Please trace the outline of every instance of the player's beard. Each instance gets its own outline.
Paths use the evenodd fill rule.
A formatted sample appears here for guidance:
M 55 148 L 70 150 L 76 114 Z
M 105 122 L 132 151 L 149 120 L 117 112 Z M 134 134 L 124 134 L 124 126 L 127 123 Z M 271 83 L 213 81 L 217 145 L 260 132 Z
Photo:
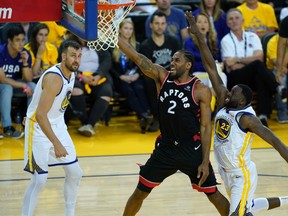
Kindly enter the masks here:
M 229 102 L 225 104 L 225 107 L 229 109 L 236 109 L 238 106 L 238 102 L 236 101 L 232 101 L 230 100 Z
M 180 70 L 176 70 L 176 73 L 175 74 L 171 74 L 170 77 L 173 79 L 177 79 L 183 75 L 185 73 Z
M 65 64 L 66 68 L 67 68 L 71 71 L 74 72 L 78 70 L 79 66 L 79 64 L 75 63 L 70 64 L 72 65 L 68 65 L 67 63 Z

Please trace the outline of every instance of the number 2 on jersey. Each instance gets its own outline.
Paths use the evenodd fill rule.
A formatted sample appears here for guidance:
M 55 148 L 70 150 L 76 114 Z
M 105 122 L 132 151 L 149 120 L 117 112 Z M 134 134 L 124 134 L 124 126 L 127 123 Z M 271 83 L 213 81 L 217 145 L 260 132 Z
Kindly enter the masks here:
M 171 114 L 175 114 L 175 111 L 173 109 L 176 107 L 177 103 L 176 102 L 172 100 L 173 101 L 169 101 L 171 105 L 168 109 L 168 111 L 167 112 Z

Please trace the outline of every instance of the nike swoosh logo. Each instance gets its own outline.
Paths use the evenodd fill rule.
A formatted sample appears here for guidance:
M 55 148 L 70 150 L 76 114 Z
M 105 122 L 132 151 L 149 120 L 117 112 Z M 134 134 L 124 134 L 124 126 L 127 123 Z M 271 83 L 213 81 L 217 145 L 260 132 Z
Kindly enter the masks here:
M 194 150 L 198 150 L 200 148 L 201 144 L 198 145 L 200 146 L 194 147 Z
M 173 83 L 175 81 L 167 80 L 168 83 Z

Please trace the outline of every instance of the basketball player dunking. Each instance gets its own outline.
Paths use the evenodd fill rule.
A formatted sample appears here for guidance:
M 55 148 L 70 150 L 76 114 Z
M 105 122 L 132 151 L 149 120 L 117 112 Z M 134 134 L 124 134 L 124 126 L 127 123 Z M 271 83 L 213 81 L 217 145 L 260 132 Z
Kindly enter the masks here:
M 171 71 L 168 71 L 160 65 L 154 64 L 146 57 L 138 53 L 128 44 L 120 38 L 118 44 L 125 55 L 134 61 L 139 67 L 144 74 L 155 80 L 159 94 L 159 119 L 161 135 L 156 141 L 155 149 L 149 160 L 141 167 L 138 185 L 134 192 L 129 199 L 126 205 L 124 212 L 125 216 L 135 215 L 139 211 L 144 200 L 147 197 L 154 187 L 160 185 L 164 179 L 180 170 L 189 177 L 193 188 L 200 192 L 204 192 L 222 216 L 227 216 L 229 209 L 229 202 L 217 189 L 216 184 L 216 180 L 209 158 L 211 142 L 211 111 L 210 107 L 211 91 L 196 78 L 191 73 L 194 60 L 193 56 L 189 52 L 182 50 L 175 53 L 172 58 L 171 65 Z

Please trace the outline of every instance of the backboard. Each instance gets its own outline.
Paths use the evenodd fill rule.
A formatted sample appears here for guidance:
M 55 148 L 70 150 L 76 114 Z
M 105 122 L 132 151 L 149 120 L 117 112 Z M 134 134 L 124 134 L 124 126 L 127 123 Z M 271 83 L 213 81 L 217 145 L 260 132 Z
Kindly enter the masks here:
M 83 39 L 89 41 L 98 39 L 97 38 L 97 15 L 98 9 L 97 0 L 62 0 L 62 15 L 61 24 L 73 33 Z
M 136 0 L 62 0 L 62 8 L 63 16 L 61 21 L 62 25 L 81 38 L 88 41 L 87 45 L 90 49 L 101 50 L 105 50 L 117 46 L 118 40 L 119 30 L 119 26 L 122 21 L 128 14 L 134 6 L 136 4 Z

